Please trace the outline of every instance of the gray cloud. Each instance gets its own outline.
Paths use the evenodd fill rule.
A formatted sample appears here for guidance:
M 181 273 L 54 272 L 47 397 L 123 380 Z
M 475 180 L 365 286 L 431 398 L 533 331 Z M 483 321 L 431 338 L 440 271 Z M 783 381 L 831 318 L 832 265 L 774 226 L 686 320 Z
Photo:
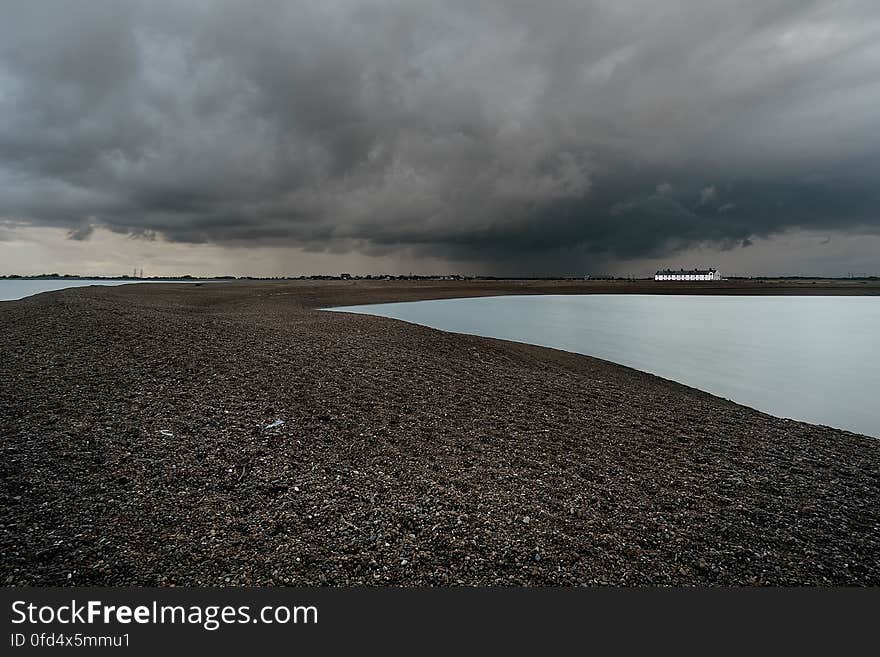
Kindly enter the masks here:
M 67 234 L 69 240 L 82 241 L 89 239 L 94 232 L 95 228 L 92 224 L 85 224 L 78 227 L 70 229 Z
M 717 200 L 717 191 L 714 185 L 710 185 L 702 189 L 700 193 L 700 204 L 706 204 Z
M 880 8 L 873 2 L 750 1 L 727 2 L 571 1 L 393 2 L 171 1 L 0 2 L 4 19 L 0 35 L 0 217 L 68 229 L 71 239 L 87 239 L 96 224 L 123 233 L 185 242 L 245 245 L 287 244 L 312 250 L 380 255 L 403 249 L 447 259 L 484 263 L 487 271 L 561 271 L 594 259 L 656 257 L 704 243 L 732 249 L 789 229 L 877 232 L 880 227 L 880 46 Z

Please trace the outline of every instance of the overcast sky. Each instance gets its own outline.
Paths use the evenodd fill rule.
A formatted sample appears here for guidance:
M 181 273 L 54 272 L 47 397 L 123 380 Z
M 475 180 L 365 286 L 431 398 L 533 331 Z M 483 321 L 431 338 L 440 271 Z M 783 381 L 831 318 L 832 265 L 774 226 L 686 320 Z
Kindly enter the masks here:
M 658 266 L 721 266 L 726 272 L 748 274 L 880 274 L 880 4 L 875 0 L 693 0 L 648 0 L 246 1 L 0 0 L 0 273 L 55 271 L 113 274 L 144 266 L 148 273 L 245 274 L 448 272 L 503 274 L 651 273 Z

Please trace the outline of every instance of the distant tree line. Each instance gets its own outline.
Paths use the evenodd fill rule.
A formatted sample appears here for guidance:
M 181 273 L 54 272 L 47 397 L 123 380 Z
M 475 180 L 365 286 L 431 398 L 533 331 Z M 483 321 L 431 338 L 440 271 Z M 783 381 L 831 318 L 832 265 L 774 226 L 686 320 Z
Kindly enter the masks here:
M 142 277 L 126 275 L 116 276 L 97 276 L 50 273 L 35 275 L 0 275 L 0 280 L 7 279 L 40 280 L 45 279 L 93 280 L 171 281 L 188 280 L 246 280 L 263 281 L 286 280 L 366 280 L 370 281 L 389 280 L 454 280 L 458 281 L 475 280 L 495 281 L 500 280 L 566 280 L 570 281 L 579 280 L 631 281 L 646 280 L 653 280 L 653 277 L 617 276 L 604 274 L 579 276 L 498 276 L 453 274 L 437 275 L 419 275 L 415 274 L 399 275 L 355 275 L 344 273 L 336 275 L 322 274 L 294 276 L 261 277 L 224 275 L 220 276 L 193 276 L 188 274 L 179 276 L 148 276 Z M 880 277 L 872 275 L 852 276 L 854 275 L 834 277 L 814 276 L 726 276 L 727 280 L 863 280 L 878 280 Z

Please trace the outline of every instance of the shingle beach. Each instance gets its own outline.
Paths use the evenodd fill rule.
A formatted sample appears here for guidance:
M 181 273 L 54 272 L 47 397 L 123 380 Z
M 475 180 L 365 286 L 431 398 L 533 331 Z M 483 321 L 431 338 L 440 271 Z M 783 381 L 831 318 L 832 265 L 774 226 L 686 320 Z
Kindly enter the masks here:
M 323 312 L 322 307 L 415 299 L 514 293 L 632 291 L 625 285 L 573 283 L 302 281 L 73 288 L 0 305 L 0 553 L 0 582 L 16 585 L 880 585 L 880 441 L 848 432 L 779 419 L 661 378 L 590 357 L 517 343 L 453 334 L 373 316 Z M 746 293 L 779 293 L 765 284 Z M 821 293 L 814 284 L 799 292 Z

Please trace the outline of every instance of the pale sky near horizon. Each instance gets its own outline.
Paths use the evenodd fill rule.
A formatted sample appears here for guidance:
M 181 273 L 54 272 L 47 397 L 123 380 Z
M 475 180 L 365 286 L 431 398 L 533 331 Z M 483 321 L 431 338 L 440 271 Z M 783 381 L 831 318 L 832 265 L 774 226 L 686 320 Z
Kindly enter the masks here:
M 866 0 L 673 0 L 553 0 L 397 1 L 165 0 L 0 1 L 0 274 L 48 272 L 117 275 L 139 268 L 156 275 L 294 275 L 314 273 L 457 273 L 511 275 L 649 274 L 659 267 L 713 266 L 737 275 L 880 275 L 880 3 Z

